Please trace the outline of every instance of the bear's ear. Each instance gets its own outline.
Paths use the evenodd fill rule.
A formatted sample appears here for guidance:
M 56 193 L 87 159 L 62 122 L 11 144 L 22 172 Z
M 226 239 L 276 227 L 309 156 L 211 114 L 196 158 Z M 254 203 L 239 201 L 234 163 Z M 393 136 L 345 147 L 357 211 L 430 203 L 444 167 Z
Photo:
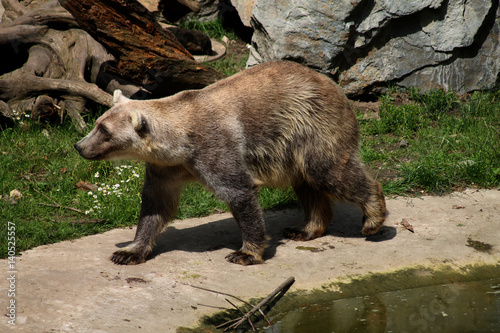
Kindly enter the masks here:
M 135 110 L 131 110 L 129 114 L 129 120 L 132 126 L 137 132 L 142 133 L 146 133 L 148 130 L 148 125 L 147 120 L 143 115 L 142 117 L 141 113 Z
M 114 105 L 128 101 L 129 101 L 129 99 L 123 95 L 121 90 L 118 89 L 114 91 L 113 98 L 113 105 Z

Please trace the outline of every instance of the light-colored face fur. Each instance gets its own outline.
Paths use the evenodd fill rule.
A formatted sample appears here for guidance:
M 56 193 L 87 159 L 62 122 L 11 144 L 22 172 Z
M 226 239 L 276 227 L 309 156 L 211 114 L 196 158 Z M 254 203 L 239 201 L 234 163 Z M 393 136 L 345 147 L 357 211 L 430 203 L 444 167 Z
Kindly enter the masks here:
M 114 106 L 106 112 L 96 121 L 95 128 L 84 138 L 74 145 L 82 157 L 91 160 L 110 160 L 133 159 L 142 159 L 141 153 L 144 143 L 144 138 L 150 130 L 147 118 L 140 112 L 132 108 L 128 105 L 131 100 L 123 96 L 120 90 L 116 90 L 113 97 Z

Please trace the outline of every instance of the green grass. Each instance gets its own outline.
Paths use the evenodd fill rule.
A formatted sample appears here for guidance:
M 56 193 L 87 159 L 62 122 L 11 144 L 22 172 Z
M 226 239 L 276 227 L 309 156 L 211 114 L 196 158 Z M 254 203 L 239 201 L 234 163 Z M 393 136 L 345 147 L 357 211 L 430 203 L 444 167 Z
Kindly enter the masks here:
M 439 90 L 420 95 L 417 90 L 410 90 L 407 95 L 410 102 L 399 106 L 394 102 L 393 93 L 389 93 L 382 97 L 379 109 L 379 119 L 365 119 L 359 115 L 362 132 L 362 156 L 365 162 L 372 167 L 382 181 L 386 194 L 414 193 L 420 191 L 440 194 L 467 186 L 496 187 L 500 185 L 500 93 L 475 93 L 461 100 L 456 94 Z M 408 147 L 399 147 L 399 142 L 403 139 L 408 142 Z
M 239 38 L 234 31 L 229 31 L 223 28 L 221 21 L 218 19 L 214 21 L 200 22 L 196 20 L 185 21 L 180 24 L 179 27 L 185 29 L 191 29 L 200 31 L 204 33 L 214 39 L 221 41 L 224 36 L 228 37 L 231 40 L 235 40 Z

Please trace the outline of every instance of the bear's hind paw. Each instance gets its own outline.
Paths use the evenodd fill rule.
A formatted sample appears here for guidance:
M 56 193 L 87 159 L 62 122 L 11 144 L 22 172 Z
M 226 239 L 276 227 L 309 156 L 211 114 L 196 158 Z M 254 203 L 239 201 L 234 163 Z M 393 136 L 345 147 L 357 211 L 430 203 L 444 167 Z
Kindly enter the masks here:
M 283 232 L 284 236 L 288 239 L 295 241 L 307 241 L 319 237 L 317 236 L 315 237 L 310 235 L 309 233 L 303 230 L 296 228 L 285 228 Z
M 375 222 L 368 220 L 366 221 L 365 221 L 362 229 L 362 233 L 365 237 L 366 236 L 377 234 L 382 226 L 383 222 L 383 220 L 379 222 L 380 221 L 375 221 Z
M 114 252 L 110 259 L 110 260 L 116 264 L 123 265 L 131 265 L 138 264 L 142 263 L 146 261 L 145 256 L 142 255 L 138 253 L 125 250 L 119 250 L 115 252 Z
M 264 262 L 262 258 L 258 258 L 255 256 L 251 254 L 246 253 L 240 250 L 233 252 L 225 257 L 228 261 L 234 263 L 239 264 L 244 266 L 257 264 L 261 264 Z

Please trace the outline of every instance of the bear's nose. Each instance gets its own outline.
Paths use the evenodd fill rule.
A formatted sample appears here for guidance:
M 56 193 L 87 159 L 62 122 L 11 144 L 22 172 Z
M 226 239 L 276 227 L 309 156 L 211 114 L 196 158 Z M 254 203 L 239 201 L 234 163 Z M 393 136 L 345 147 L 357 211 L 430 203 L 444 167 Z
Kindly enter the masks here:
M 75 143 L 74 146 L 77 151 L 81 154 L 81 149 L 79 145 L 77 144 L 79 143 Z

